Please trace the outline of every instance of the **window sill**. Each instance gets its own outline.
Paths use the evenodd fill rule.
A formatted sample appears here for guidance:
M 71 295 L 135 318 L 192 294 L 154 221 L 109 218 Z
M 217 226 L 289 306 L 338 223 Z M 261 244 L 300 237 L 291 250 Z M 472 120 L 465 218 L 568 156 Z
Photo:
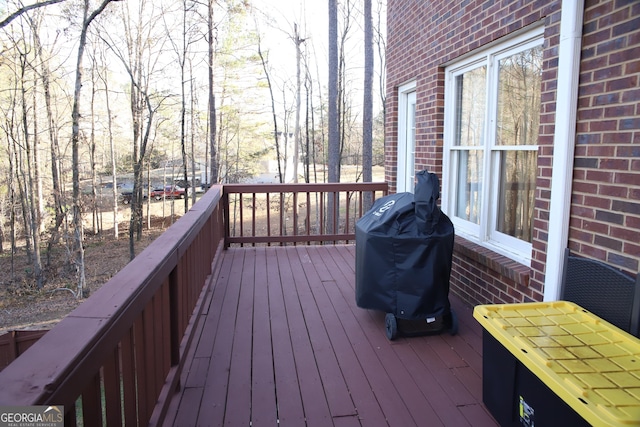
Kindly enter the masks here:
M 512 280 L 517 284 L 523 286 L 528 287 L 530 278 L 530 267 L 515 261 L 505 256 L 499 254 L 487 248 L 456 235 L 454 245 L 454 253 L 464 256 L 472 261 L 496 272 L 503 276 Z

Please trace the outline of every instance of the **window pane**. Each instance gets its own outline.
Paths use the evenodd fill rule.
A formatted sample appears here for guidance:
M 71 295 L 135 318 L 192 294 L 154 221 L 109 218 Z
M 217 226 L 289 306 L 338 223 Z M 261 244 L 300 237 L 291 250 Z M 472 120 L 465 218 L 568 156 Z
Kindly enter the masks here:
M 481 150 L 456 151 L 458 158 L 458 169 L 455 213 L 457 217 L 478 224 L 480 223 L 480 218 L 482 182 L 483 154 Z
M 486 65 L 470 71 L 456 77 L 456 134 L 455 145 L 462 146 L 481 146 L 483 142 L 486 104 Z
M 498 231 L 528 242 L 532 243 L 532 225 L 537 159 L 537 151 L 502 151 L 500 162 L 500 189 L 498 195 L 498 210 L 497 227 Z
M 539 46 L 499 60 L 499 74 L 497 132 L 496 145 L 537 145 L 540 111 L 542 47 Z

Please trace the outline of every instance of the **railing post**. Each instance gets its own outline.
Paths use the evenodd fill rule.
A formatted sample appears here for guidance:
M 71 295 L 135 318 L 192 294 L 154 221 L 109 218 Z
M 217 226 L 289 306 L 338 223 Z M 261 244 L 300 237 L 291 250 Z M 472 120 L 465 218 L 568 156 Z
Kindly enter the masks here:
M 180 360 L 180 343 L 182 338 L 180 328 L 180 321 L 181 317 L 180 308 L 180 297 L 178 276 L 176 267 L 169 273 L 169 300 L 170 322 L 170 346 L 171 366 L 174 366 L 178 364 Z
M 231 234 L 230 229 L 231 223 L 230 225 L 229 198 L 228 194 L 223 187 L 222 196 L 223 218 L 224 222 L 223 226 L 224 230 L 224 247 L 227 248 L 230 246 L 229 240 L 228 239 Z

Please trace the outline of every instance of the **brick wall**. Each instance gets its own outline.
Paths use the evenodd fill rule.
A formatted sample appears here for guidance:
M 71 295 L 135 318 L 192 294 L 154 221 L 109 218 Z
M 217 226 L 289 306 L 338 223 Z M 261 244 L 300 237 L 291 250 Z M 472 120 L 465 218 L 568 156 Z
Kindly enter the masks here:
M 587 0 L 585 6 L 576 145 L 569 242 L 571 250 L 607 262 L 633 274 L 638 272 L 640 265 L 640 1 L 605 1 Z
M 443 123 L 444 115 L 444 67 L 446 63 L 539 20 L 545 22 L 541 112 L 532 258 L 530 269 L 463 239 L 457 237 L 451 285 L 453 291 L 472 303 L 542 300 L 547 248 L 552 171 L 561 1 L 438 1 L 388 0 L 387 110 L 386 139 L 386 178 L 395 190 L 397 163 L 397 89 L 401 85 L 415 79 L 417 95 L 416 130 L 416 170 L 426 168 L 442 176 Z M 625 0 L 586 0 L 585 7 L 574 174 L 569 246 L 575 252 L 613 264 L 632 274 L 637 273 L 640 261 L 640 2 Z
M 397 155 L 398 87 L 410 81 L 416 81 L 417 108 L 416 115 L 416 170 L 428 169 L 442 176 L 443 123 L 444 119 L 444 67 L 446 63 L 531 24 L 542 21 L 545 26 L 541 109 L 533 243 L 530 268 L 520 265 L 470 242 L 457 238 L 451 286 L 453 291 L 472 303 L 542 300 L 548 238 L 556 96 L 561 1 L 440 1 L 388 0 L 387 76 L 386 177 L 392 189 L 396 186 Z M 638 273 L 640 257 L 640 2 L 625 0 L 586 0 L 585 6 L 574 174 L 569 240 L 572 251 L 613 264 L 632 274 Z
M 419 2 L 411 0 L 388 0 L 387 82 L 386 165 L 386 178 L 395 190 L 397 165 L 397 89 L 401 85 L 415 79 L 417 100 L 416 125 L 416 170 L 427 168 L 442 177 L 442 162 L 444 103 L 444 68 L 446 63 L 513 32 L 543 20 L 545 27 L 544 59 L 549 70 L 544 74 L 543 101 L 543 119 L 541 124 L 540 161 L 537 194 L 535 243 L 540 261 L 534 259 L 534 273 L 530 269 L 463 239 L 457 237 L 450 291 L 473 303 L 530 301 L 541 299 L 544 279 L 544 259 L 549 205 L 556 75 L 560 10 L 560 1 L 441 1 Z

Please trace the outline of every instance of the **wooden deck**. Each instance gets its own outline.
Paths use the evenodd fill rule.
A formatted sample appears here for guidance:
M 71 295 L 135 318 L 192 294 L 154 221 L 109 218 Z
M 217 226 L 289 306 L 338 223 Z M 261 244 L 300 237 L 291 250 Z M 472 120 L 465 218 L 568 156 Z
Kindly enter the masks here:
M 317 246 L 236 248 L 227 250 L 215 275 L 181 379 L 182 386 L 171 402 L 165 425 L 182 426 L 368 426 L 497 426 L 482 403 L 481 328 L 472 317 L 472 310 L 453 295 L 449 297 L 459 320 L 459 333 L 455 337 L 445 333 L 426 337 L 404 338 L 391 342 L 385 337 L 384 314 L 361 309 L 355 305 L 354 282 L 355 246 Z

